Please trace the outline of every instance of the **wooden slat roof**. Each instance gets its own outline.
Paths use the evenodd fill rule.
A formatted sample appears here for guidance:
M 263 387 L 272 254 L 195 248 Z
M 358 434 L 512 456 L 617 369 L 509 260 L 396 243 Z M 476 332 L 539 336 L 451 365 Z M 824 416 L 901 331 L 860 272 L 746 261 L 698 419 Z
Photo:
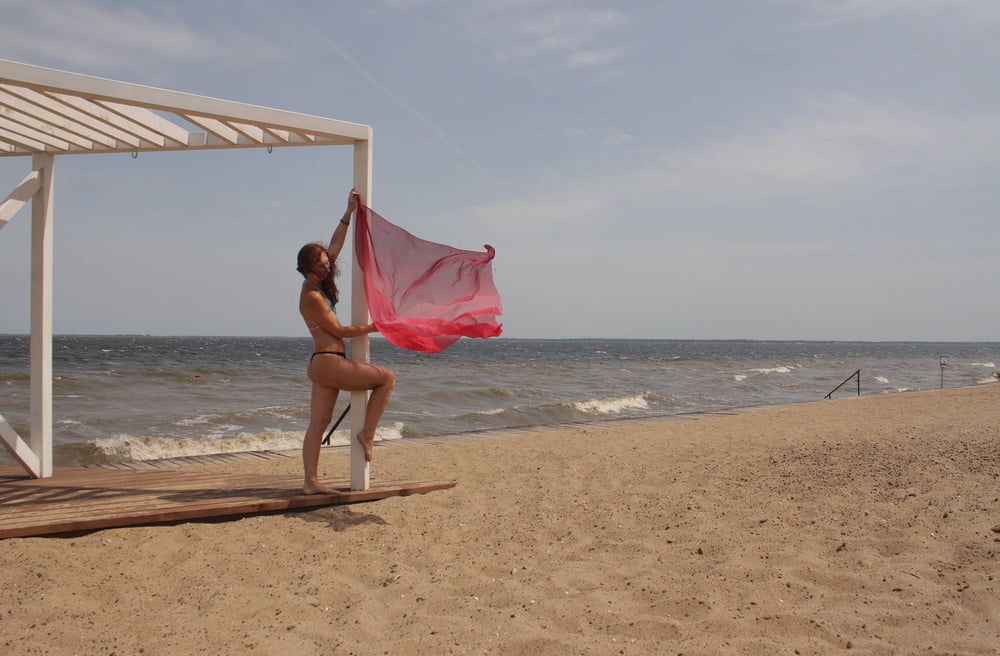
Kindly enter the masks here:
M 266 147 L 312 146 L 350 144 L 371 139 L 372 129 L 366 125 L 61 71 L 0 59 L 0 157 L 24 156 L 42 153 L 66 154 L 115 153 Z

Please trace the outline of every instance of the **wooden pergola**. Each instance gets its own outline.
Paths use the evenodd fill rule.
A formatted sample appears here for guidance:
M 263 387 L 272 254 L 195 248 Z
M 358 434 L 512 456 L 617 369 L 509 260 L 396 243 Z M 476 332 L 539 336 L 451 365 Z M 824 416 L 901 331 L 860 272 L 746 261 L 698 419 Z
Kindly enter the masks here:
M 26 442 L 0 414 L 0 437 L 22 466 L 35 478 L 52 477 L 52 288 L 55 158 L 61 155 L 327 146 L 354 146 L 354 184 L 366 205 L 371 206 L 372 160 L 372 128 L 365 125 L 55 70 L 0 59 L 0 157 L 31 157 L 31 170 L 0 204 L 0 230 L 25 205 L 30 203 L 32 216 L 31 251 L 30 436 Z M 351 323 L 361 325 L 370 319 L 358 260 L 353 257 Z M 370 487 L 369 469 L 359 445 L 352 439 L 350 459 L 350 489 L 366 490 Z M 351 393 L 351 423 L 354 434 L 363 428 L 367 392 Z M 351 339 L 351 358 L 367 362 L 370 356 L 368 336 Z

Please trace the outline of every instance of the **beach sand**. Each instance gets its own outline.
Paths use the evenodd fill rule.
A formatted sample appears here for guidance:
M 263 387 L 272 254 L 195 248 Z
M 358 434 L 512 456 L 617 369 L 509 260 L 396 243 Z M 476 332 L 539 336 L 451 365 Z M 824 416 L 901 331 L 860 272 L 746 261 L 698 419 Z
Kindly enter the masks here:
M 443 492 L 345 507 L 225 521 L 108 530 L 64 538 L 25 538 L 0 541 L 0 650 L 5 654 L 461 654 L 843 654 L 1000 654 L 1000 384 L 955 390 L 916 392 L 758 409 L 730 415 L 571 427 L 510 437 L 459 440 L 436 446 L 377 449 L 372 475 L 386 479 L 458 479 L 459 487 Z M 216 466 L 228 470 L 295 473 L 300 465 L 292 459 Z M 325 453 L 321 470 L 333 478 L 346 475 L 346 454 Z

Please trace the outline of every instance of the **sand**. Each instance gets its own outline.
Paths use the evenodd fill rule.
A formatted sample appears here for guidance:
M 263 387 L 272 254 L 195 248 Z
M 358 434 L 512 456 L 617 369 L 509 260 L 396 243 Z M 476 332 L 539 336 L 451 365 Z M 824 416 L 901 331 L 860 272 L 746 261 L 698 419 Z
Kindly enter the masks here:
M 109 530 L 71 537 L 10 539 L 0 542 L 0 651 L 5 654 L 451 654 L 818 654 L 852 652 L 871 654 L 1000 654 L 1000 384 L 957 390 L 918 392 L 760 409 L 731 415 L 573 427 L 512 437 L 460 440 L 441 446 L 376 449 L 375 478 L 458 479 L 459 486 L 449 491 L 346 507 L 229 521 Z M 291 460 L 218 466 L 242 471 L 295 472 L 299 463 Z M 347 471 L 344 454 L 325 454 L 321 470 L 334 477 Z

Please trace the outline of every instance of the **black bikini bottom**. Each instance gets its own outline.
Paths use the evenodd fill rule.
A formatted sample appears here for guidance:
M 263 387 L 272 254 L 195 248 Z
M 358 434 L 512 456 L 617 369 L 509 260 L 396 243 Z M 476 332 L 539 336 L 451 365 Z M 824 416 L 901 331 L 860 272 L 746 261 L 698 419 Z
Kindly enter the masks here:
M 322 355 L 327 354 L 339 356 L 345 358 L 347 357 L 345 352 L 337 351 L 322 351 L 318 352 L 314 352 L 311 356 L 310 361 L 318 355 Z

